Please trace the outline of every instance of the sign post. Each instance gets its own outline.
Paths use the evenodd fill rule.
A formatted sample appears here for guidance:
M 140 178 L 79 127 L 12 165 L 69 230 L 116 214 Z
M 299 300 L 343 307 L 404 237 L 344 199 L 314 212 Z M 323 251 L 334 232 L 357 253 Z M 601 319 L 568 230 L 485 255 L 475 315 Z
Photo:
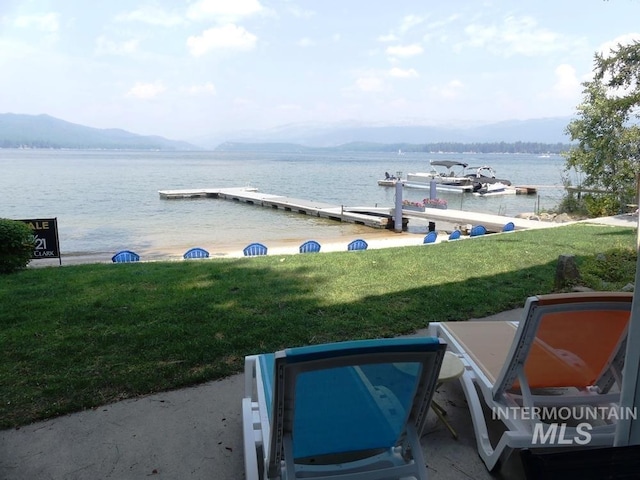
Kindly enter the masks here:
M 51 219 L 31 219 L 19 220 L 30 226 L 33 231 L 34 239 L 34 250 L 32 254 L 32 259 L 41 259 L 58 258 L 61 266 L 61 258 L 59 246 L 59 242 L 57 224 L 57 218 Z

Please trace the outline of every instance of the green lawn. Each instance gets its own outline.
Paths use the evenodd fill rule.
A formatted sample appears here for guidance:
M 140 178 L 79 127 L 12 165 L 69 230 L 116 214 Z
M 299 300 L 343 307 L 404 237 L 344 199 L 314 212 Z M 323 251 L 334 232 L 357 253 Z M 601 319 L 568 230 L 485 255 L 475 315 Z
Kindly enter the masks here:
M 0 427 L 6 428 L 143 394 L 190 385 L 240 372 L 245 354 L 272 351 L 285 347 L 350 339 L 395 336 L 426 327 L 430 321 L 464 320 L 522 306 L 527 296 L 552 292 L 558 254 L 575 253 L 587 282 L 597 289 L 617 290 L 635 278 L 635 229 L 578 224 L 542 230 L 526 231 L 431 245 L 363 251 L 232 259 L 126 264 L 99 264 L 29 269 L 14 275 L 0 276 L 0 339 L 2 360 L 0 364 Z M 603 251 L 614 264 L 595 258 Z

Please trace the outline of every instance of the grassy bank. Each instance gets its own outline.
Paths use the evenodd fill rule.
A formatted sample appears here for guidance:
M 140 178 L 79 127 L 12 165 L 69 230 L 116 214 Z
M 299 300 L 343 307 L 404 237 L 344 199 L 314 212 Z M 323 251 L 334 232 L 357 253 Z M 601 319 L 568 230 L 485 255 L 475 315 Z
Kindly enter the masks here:
M 127 264 L 97 264 L 33 269 L 0 278 L 0 338 L 2 360 L 0 366 L 0 428 L 9 427 L 142 394 L 189 385 L 240 372 L 244 355 L 292 346 L 349 339 L 394 336 L 426 327 L 429 321 L 464 320 L 522 306 L 526 296 L 552 292 L 557 256 L 568 252 L 576 255 L 590 282 L 608 281 L 594 287 L 615 290 L 633 279 L 634 229 L 583 225 L 574 225 L 544 230 L 520 232 L 433 245 L 366 251 L 235 259 Z M 601 251 L 628 261 L 614 267 L 604 266 L 593 258 Z

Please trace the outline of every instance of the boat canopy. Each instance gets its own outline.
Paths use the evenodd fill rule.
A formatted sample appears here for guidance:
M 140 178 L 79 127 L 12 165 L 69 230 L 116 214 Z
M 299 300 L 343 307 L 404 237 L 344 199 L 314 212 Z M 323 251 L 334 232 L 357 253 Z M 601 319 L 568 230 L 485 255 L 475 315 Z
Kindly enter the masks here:
M 432 161 L 429 163 L 433 166 L 443 166 L 449 169 L 455 166 L 459 166 L 463 168 L 467 168 L 468 164 L 456 161 L 446 160 L 439 161 L 435 160 L 437 161 Z

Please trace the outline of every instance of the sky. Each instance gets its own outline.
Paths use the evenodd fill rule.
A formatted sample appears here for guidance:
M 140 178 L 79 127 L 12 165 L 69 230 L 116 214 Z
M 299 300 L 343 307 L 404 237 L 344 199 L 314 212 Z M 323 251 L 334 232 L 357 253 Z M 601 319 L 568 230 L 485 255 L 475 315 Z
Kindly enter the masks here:
M 591 78 L 594 54 L 640 38 L 640 0 L 391 0 L 111 0 L 103 2 L 80 0 L 0 0 L 0 113 L 46 114 L 74 123 L 100 128 L 121 128 L 139 134 L 186 140 L 250 130 L 264 130 L 290 124 L 459 125 L 574 115 L 583 95 L 581 83 Z

